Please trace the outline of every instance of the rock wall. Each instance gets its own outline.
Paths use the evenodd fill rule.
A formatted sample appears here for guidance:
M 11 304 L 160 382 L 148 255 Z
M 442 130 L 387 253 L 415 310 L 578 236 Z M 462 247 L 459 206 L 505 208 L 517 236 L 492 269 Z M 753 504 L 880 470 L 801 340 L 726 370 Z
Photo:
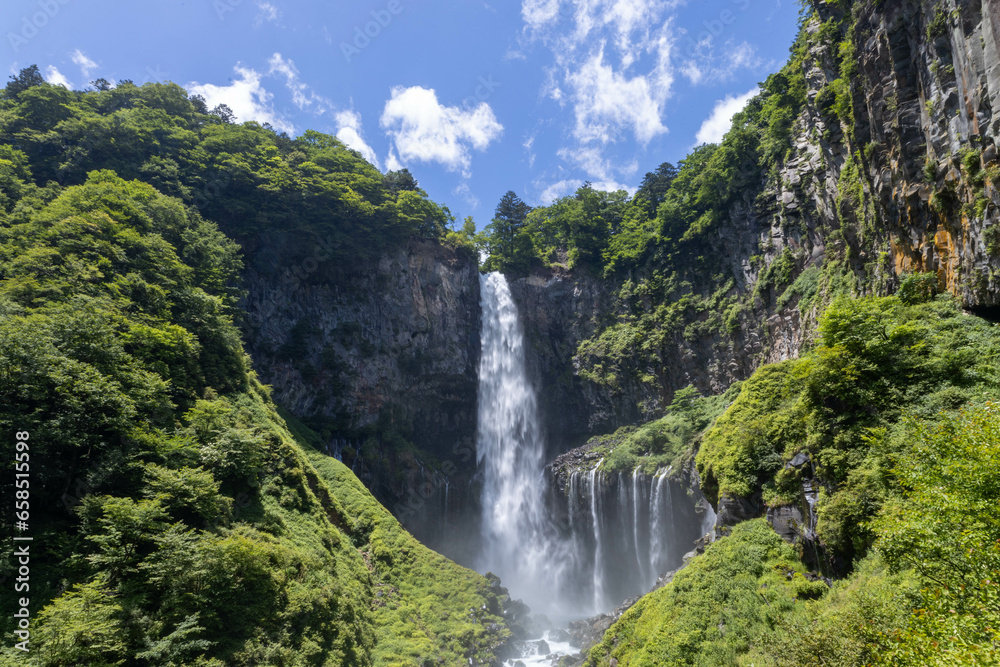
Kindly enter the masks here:
M 788 252 L 794 261 L 793 279 L 806 270 L 839 266 L 841 284 L 856 294 L 892 294 L 904 273 L 935 272 L 942 290 L 953 292 L 967 308 L 986 316 L 1000 316 L 1000 189 L 1000 164 L 996 140 L 1000 127 L 1000 17 L 996 3 L 887 0 L 855 3 L 845 11 L 836 3 L 816 2 L 818 16 L 805 29 L 813 38 L 804 66 L 808 100 L 793 126 L 788 153 L 758 184 L 739 195 L 712 242 L 716 276 L 679 269 L 694 294 L 710 294 L 722 281 L 733 280 L 732 294 L 745 308 L 734 331 L 698 326 L 707 314 L 689 318 L 664 347 L 659 365 L 639 369 L 642 381 L 626 378 L 614 389 L 587 380 L 581 372 L 580 343 L 609 326 L 630 318 L 624 281 L 644 278 L 640 275 L 609 281 L 578 271 L 545 271 L 511 282 L 531 343 L 531 366 L 543 391 L 542 406 L 555 455 L 584 442 L 589 436 L 659 416 L 677 389 L 692 384 L 703 393 L 718 393 L 764 364 L 796 357 L 814 335 L 818 312 L 815 301 L 803 308 L 754 289 L 769 266 Z M 853 45 L 856 71 L 848 83 L 854 117 L 845 122 L 819 101 L 843 74 L 837 58 L 844 43 Z M 848 28 L 830 38 L 820 35 L 824 21 L 842 19 Z
M 1000 297 L 1000 214 L 1000 165 L 996 143 L 1000 125 L 1000 10 L 997 3 L 948 0 L 944 2 L 888 0 L 854 3 L 842 43 L 853 46 L 858 70 L 848 83 L 853 105 L 852 119 L 839 118 L 820 108 L 819 98 L 843 73 L 835 59 L 841 44 L 820 40 L 811 46 L 805 67 L 809 101 L 794 125 L 793 149 L 763 190 L 766 215 L 760 215 L 761 231 L 773 248 L 768 261 L 786 248 L 793 250 L 799 269 L 840 260 L 849 270 L 853 291 L 863 294 L 891 294 L 905 273 L 930 272 L 937 274 L 940 290 L 953 293 L 967 310 L 996 319 Z M 816 548 L 811 528 L 810 485 L 797 507 L 767 508 L 758 497 L 720 499 L 719 528 L 766 513 L 780 533 L 802 544 L 807 555 Z M 772 361 L 796 355 L 801 343 L 810 337 L 810 314 L 787 312 L 770 314 L 767 320 L 772 347 L 760 361 Z M 832 4 L 815 3 L 820 16 L 805 28 L 813 35 L 821 30 L 821 21 L 840 18 Z M 786 342 L 776 346 L 776 333 Z M 779 317 L 786 324 L 773 326 Z
M 351 466 L 382 503 L 393 510 L 417 536 L 434 547 L 444 535 L 443 515 L 452 514 L 452 522 L 462 521 L 467 509 L 477 507 L 478 494 L 469 487 L 475 472 L 480 315 L 478 270 L 475 258 L 439 244 L 415 241 L 387 253 L 376 263 L 346 269 L 325 264 L 322 242 L 308 244 L 275 234 L 244 245 L 247 258 L 244 330 L 254 365 L 263 382 L 272 386 L 277 403 L 321 432 L 330 451 Z
M 596 332 L 611 310 L 613 292 L 607 283 L 583 272 L 569 272 L 556 269 L 536 272 L 529 276 L 508 280 L 512 295 L 517 304 L 525 333 L 528 369 L 537 390 L 540 415 L 543 421 L 548 452 L 546 460 L 550 460 L 587 440 L 591 435 L 612 430 L 623 423 L 630 423 L 640 417 L 635 401 L 621 402 L 601 391 L 578 374 L 574 361 L 579 343 Z

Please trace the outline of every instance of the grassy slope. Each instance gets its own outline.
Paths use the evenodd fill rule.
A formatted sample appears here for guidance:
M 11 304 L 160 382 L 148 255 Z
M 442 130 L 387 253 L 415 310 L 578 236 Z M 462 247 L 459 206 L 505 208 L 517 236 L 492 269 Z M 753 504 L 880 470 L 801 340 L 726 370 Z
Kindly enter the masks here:
M 449 560 L 425 547 L 406 531 L 392 515 L 374 499 L 353 473 L 340 462 L 317 451 L 307 443 L 318 443 L 316 434 L 287 414 L 286 420 L 302 445 L 331 501 L 344 510 L 352 525 L 347 529 L 369 568 L 375 587 L 373 613 L 376 629 L 375 663 L 381 665 L 444 664 L 465 664 L 471 654 L 485 661 L 509 634 L 491 612 L 499 609 L 497 600 L 484 577 Z
M 825 591 L 825 584 L 807 581 L 792 549 L 779 538 L 762 519 L 736 526 L 731 537 L 712 544 L 703 555 L 678 574 L 670 585 L 644 597 L 610 629 L 601 643 L 591 651 L 588 665 L 607 665 L 614 657 L 622 667 L 659 667 L 676 664 L 732 665 L 758 633 L 794 606 L 797 596 L 819 596 Z
M 875 558 L 862 563 L 856 575 L 827 589 L 825 582 L 808 580 L 792 549 L 772 531 L 763 518 L 735 526 L 731 535 L 717 541 L 679 573 L 671 584 L 642 598 L 610 628 L 601 644 L 590 650 L 587 667 L 607 667 L 614 658 L 620 667 L 663 667 L 675 665 L 765 667 L 801 667 L 807 665 L 868 665 L 885 648 L 887 632 L 902 626 L 918 596 L 918 587 L 911 576 L 889 574 L 882 563 Z

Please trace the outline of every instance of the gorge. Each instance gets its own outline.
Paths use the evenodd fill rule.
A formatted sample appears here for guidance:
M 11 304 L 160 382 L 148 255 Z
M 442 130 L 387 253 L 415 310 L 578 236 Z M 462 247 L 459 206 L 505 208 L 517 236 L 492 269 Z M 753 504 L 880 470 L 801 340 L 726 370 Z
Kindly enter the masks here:
M 73 92 L 27 67 L 0 92 L 0 432 L 31 436 L 9 440 L 3 471 L 1 495 L 32 502 L 31 656 L 0 645 L 0 667 L 496 666 L 524 660 L 567 667 L 879 665 L 944 667 L 1000 664 L 1000 532 L 996 519 L 1000 438 L 1000 4 L 984 0 L 814 0 L 806 3 L 788 62 L 762 82 L 722 139 L 649 172 L 636 192 L 604 192 L 588 183 L 533 210 L 509 191 L 485 228 L 463 227 L 404 170 L 381 170 L 334 136 L 311 131 L 292 137 L 256 122 L 237 123 L 176 84 L 127 82 Z M 11 539 L 4 539 L 0 585 L 18 577 Z M 1 628 L 9 638 L 19 628 L 4 594 Z M 7 511 L 0 518 L 4 538 L 20 531 Z M 14 479 L 30 463 L 30 489 Z

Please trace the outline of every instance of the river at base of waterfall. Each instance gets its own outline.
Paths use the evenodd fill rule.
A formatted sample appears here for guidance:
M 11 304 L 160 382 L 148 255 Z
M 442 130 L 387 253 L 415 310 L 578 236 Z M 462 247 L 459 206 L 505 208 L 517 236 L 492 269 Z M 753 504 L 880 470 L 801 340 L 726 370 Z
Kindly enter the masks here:
M 504 663 L 505 667 L 520 667 L 543 666 L 550 667 L 557 658 L 568 655 L 579 653 L 579 649 L 575 648 L 567 642 L 562 642 L 550 639 L 550 633 L 546 632 L 542 637 L 524 642 L 530 653 L 516 659 L 511 659 Z

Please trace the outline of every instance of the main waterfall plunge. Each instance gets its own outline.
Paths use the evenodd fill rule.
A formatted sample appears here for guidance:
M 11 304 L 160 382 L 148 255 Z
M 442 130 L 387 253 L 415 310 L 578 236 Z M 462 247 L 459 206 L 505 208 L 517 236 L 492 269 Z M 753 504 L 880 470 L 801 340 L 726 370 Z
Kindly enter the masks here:
M 522 598 L 533 610 L 555 616 L 577 616 L 608 611 L 629 597 L 649 591 L 659 575 L 677 566 L 702 528 L 694 513 L 694 502 L 682 486 L 669 480 L 665 469 L 650 477 L 637 470 L 630 473 L 603 473 L 595 467 L 570 473 L 563 488 L 553 489 L 544 471 L 545 444 L 534 389 L 528 377 L 523 331 L 505 276 L 493 273 L 481 277 L 482 345 L 480 368 L 477 458 L 483 477 L 482 506 L 482 549 L 477 568 L 496 572 L 514 597 Z M 678 515 L 677 505 L 689 508 Z
M 481 567 L 494 571 L 509 587 L 530 598 L 561 583 L 567 558 L 573 556 L 555 536 L 544 502 L 544 443 L 541 436 L 534 391 L 528 379 L 524 356 L 524 343 L 516 308 L 504 276 L 497 272 L 481 277 L 482 343 L 479 379 L 479 400 L 477 460 L 483 471 L 483 550 Z M 535 606 L 540 600 L 530 599 L 529 605 Z

